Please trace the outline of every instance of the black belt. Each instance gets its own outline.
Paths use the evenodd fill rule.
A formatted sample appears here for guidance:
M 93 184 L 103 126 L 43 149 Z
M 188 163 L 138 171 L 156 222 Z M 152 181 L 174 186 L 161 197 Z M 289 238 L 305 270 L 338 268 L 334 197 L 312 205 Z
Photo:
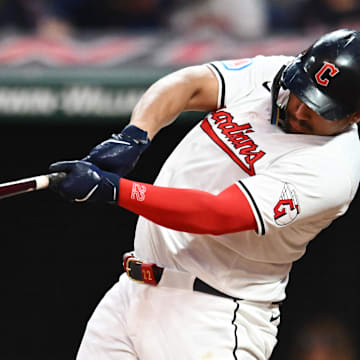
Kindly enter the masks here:
M 123 263 L 124 269 L 127 274 L 132 280 L 156 286 L 160 282 L 164 269 L 164 268 L 152 263 L 145 263 L 131 255 L 125 254 Z M 193 290 L 196 291 L 208 294 L 222 297 L 235 300 L 242 300 L 244 299 L 233 297 L 217 290 L 204 282 L 198 278 L 195 278 L 193 285 Z M 281 304 L 281 300 L 280 302 L 274 302 L 271 304 Z

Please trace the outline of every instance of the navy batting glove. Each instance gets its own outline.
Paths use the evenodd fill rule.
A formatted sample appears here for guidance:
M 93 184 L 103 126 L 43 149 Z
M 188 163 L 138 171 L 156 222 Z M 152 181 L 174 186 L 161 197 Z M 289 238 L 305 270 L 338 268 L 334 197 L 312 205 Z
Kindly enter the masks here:
M 79 161 L 64 161 L 51 164 L 49 168 L 50 172 L 66 172 L 67 174 L 64 180 L 57 184 L 53 189 L 68 200 L 78 202 L 83 202 L 87 201 L 92 202 L 98 202 L 117 203 L 118 197 L 120 177 L 118 175 L 100 170 L 98 167 L 86 161 L 81 160 Z
M 117 174 L 122 177 L 129 173 L 135 166 L 140 156 L 146 149 L 150 145 L 150 141 L 147 135 L 147 132 L 133 125 L 127 125 L 121 133 L 112 135 L 110 139 L 106 140 L 92 149 L 87 157 L 83 159 L 94 164 L 100 168 Z

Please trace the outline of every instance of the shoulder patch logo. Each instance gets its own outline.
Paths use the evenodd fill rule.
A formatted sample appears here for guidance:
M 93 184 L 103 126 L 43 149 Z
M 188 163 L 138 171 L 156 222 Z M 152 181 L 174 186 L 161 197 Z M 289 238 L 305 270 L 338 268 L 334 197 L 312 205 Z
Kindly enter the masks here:
M 221 62 L 224 67 L 228 70 L 241 70 L 251 65 L 252 63 L 252 59 L 250 58 L 244 58 L 242 59 L 231 60 L 223 61 Z
M 258 146 L 249 135 L 254 132 L 254 131 L 250 123 L 241 124 L 237 124 L 234 120 L 233 116 L 228 112 L 222 109 L 211 113 L 205 118 L 201 124 L 201 127 L 219 147 L 227 153 L 247 174 L 251 176 L 255 175 L 255 163 L 265 155 L 265 152 L 258 149 Z
M 288 183 L 285 183 L 280 196 L 280 200 L 277 203 L 274 208 L 274 219 L 276 224 L 280 226 L 284 226 L 289 224 L 294 221 L 300 212 L 300 208 L 299 205 L 294 186 Z

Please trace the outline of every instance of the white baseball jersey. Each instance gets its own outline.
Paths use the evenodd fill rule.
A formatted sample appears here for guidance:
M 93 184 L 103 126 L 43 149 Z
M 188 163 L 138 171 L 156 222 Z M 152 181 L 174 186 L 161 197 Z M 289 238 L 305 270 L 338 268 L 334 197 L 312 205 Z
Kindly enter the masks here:
M 163 165 L 155 184 L 161 186 L 199 189 L 216 194 L 235 182 L 247 197 L 257 221 L 258 231 L 247 231 L 223 235 L 201 235 L 175 231 L 158 225 L 142 217 L 138 221 L 135 240 L 135 254 L 142 260 L 193 274 L 215 288 L 234 297 L 257 301 L 277 301 L 285 299 L 285 290 L 292 264 L 304 254 L 309 241 L 336 218 L 345 213 L 357 190 L 360 178 L 360 152 L 359 139 L 356 124 L 343 134 L 331 137 L 286 133 L 270 123 L 271 105 L 269 87 L 279 68 L 293 58 L 281 56 L 265 57 L 259 56 L 252 59 L 217 61 L 208 65 L 217 77 L 219 84 L 219 110 L 209 114 L 189 132 Z M 282 91 L 279 97 L 285 97 L 286 93 Z

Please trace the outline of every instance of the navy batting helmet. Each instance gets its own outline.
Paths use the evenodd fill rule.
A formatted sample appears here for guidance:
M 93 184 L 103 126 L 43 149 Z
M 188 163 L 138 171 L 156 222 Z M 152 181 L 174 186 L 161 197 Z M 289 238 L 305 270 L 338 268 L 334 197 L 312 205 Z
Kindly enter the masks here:
M 347 117 L 360 109 L 360 33 L 354 30 L 340 29 L 324 35 L 305 51 L 300 54 L 289 64 L 281 69 L 274 80 L 272 89 L 273 107 L 272 123 L 279 112 L 279 105 L 277 105 L 277 98 L 281 85 L 284 89 L 288 89 L 303 102 L 314 111 L 326 119 L 336 121 Z

